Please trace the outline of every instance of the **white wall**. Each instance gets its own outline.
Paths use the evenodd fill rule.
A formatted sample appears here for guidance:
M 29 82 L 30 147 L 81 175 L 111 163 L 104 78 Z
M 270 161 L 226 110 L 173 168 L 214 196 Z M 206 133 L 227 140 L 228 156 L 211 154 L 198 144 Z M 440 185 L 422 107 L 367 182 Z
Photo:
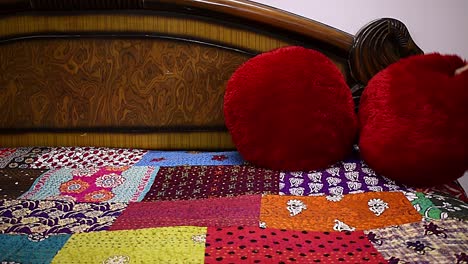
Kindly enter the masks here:
M 351 0 L 255 0 L 258 2 L 288 11 L 323 23 L 349 33 L 354 34 L 364 25 L 376 19 L 386 17 L 395 18 L 405 23 L 413 39 L 425 53 L 434 52 L 454 54 L 468 60 L 468 0 Z M 459 180 L 468 195 L 468 172 Z
M 435 52 L 456 54 L 468 60 L 468 0 L 372 0 L 255 0 L 258 2 L 285 10 L 323 23 L 349 33 L 354 34 L 363 26 L 369 22 L 378 18 L 387 17 L 395 18 L 405 23 L 417 45 L 426 52 Z

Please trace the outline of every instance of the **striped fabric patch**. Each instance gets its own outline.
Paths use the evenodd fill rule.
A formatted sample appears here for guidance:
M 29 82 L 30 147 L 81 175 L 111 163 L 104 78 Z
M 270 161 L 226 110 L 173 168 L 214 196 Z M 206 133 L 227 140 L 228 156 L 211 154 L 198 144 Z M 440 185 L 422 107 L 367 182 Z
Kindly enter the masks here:
M 262 222 L 265 222 L 267 227 L 272 228 L 299 230 L 330 231 L 344 231 L 363 230 L 420 221 L 421 216 L 401 192 L 376 192 L 372 193 L 351 194 L 340 197 L 321 196 L 317 197 L 287 196 L 267 195 L 262 197 L 261 212 L 260 218 Z

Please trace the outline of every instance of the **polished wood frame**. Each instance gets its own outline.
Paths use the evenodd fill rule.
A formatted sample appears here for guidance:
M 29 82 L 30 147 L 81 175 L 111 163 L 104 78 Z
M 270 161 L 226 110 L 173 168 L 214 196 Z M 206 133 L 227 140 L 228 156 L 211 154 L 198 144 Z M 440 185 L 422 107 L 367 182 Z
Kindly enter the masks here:
M 233 52 L 242 57 L 232 68 L 258 53 L 289 45 L 298 45 L 319 50 L 328 56 L 338 67 L 345 77 L 357 102 L 364 86 L 374 74 L 402 57 L 422 53 L 410 36 L 404 24 L 394 19 L 380 19 L 365 26 L 354 36 L 318 22 L 267 6 L 244 0 L 208 0 L 204 1 L 188 0 L 117 0 L 113 1 L 71 0 L 8 0 L 0 3 L 0 65 L 3 52 L 14 50 L 15 46 L 26 42 L 32 48 L 57 40 L 108 39 L 109 42 L 122 39 L 137 39 L 175 41 L 186 43 L 191 46 L 215 47 L 222 54 Z M 217 123 L 202 122 L 196 126 L 189 122 L 175 125 L 167 123 L 146 127 L 139 125 L 132 127 L 115 125 L 111 127 L 98 126 L 86 127 L 51 126 L 44 129 L 39 125 L 34 126 L 12 125 L 8 123 L 0 124 L 0 146 L 46 145 L 51 146 L 93 146 L 126 147 L 157 149 L 228 149 L 234 147 L 221 119 L 217 119 Z M 16 112 L 11 97 L 0 97 L 1 109 L 10 109 L 4 113 Z M 216 86 L 222 94 L 228 75 L 224 72 Z M 214 105 L 218 114 L 222 112 L 222 103 L 218 100 Z M 0 93 L 7 90 L 5 79 L 0 85 Z M 16 120 L 13 113 L 8 120 Z M 204 89 L 195 85 L 193 89 Z M 216 75 L 216 71 L 209 73 Z

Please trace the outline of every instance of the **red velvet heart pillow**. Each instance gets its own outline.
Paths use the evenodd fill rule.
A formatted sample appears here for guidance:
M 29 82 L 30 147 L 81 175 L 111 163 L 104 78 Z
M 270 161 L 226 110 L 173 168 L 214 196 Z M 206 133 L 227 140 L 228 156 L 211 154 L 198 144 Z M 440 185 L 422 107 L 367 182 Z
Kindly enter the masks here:
M 351 93 L 341 73 L 332 61 L 319 52 L 301 47 L 285 47 L 256 56 L 237 69 L 228 82 L 224 99 L 224 112 L 226 125 L 238 150 L 244 159 L 258 166 L 283 170 L 313 170 L 326 167 L 342 159 L 351 151 L 357 128 L 357 118 L 354 112 L 354 105 Z
M 452 181 L 461 176 L 468 167 L 468 70 L 456 76 L 454 71 L 467 63 L 456 56 L 445 56 L 438 54 L 429 54 L 410 57 L 393 64 L 380 72 L 370 80 L 361 98 L 359 114 L 360 128 L 360 137 L 359 144 L 362 157 L 375 171 L 396 181 L 414 186 L 432 186 Z

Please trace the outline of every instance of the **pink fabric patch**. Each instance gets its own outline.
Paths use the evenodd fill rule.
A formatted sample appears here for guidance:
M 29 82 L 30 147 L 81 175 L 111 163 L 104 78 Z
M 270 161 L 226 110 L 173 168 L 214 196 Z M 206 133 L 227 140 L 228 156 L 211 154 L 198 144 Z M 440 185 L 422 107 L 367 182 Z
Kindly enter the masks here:
M 261 195 L 248 195 L 228 198 L 216 198 L 186 201 L 166 201 L 150 202 L 130 203 L 128 207 L 112 226 L 110 230 L 136 229 L 156 227 L 189 225 L 194 226 L 215 226 L 219 227 L 236 225 L 257 226 L 260 212 Z
M 97 169 L 92 168 L 86 169 L 76 169 L 72 171 L 73 179 L 60 185 L 60 194 L 73 197 L 80 202 L 100 202 L 107 201 L 113 198 L 114 196 L 112 189 L 124 183 L 125 179 L 121 174 L 128 168 L 126 167 L 105 167 Z
M 319 232 L 297 231 L 278 229 L 238 226 L 224 228 L 208 227 L 206 240 L 205 263 L 325 263 L 387 263 L 383 257 L 373 246 L 362 231 L 356 232 Z

